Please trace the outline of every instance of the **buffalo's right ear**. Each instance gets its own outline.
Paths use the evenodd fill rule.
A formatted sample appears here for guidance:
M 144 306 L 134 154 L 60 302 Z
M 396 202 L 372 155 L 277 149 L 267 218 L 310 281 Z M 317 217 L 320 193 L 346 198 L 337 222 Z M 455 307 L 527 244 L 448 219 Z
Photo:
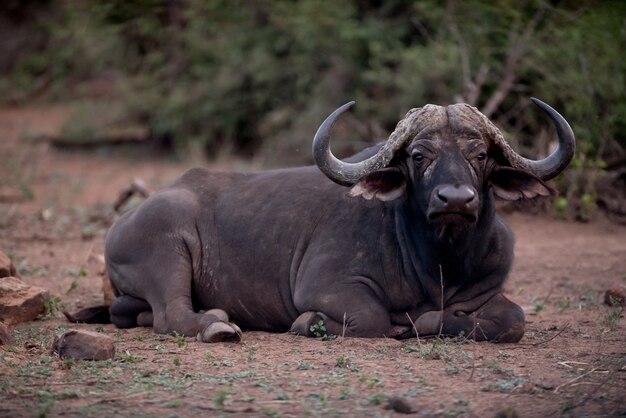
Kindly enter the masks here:
M 390 201 L 398 198 L 402 196 L 406 189 L 406 180 L 404 175 L 400 169 L 396 168 L 384 168 L 368 174 L 361 178 L 350 190 L 349 196 L 353 197 L 360 196 L 367 200 L 375 198 L 381 201 Z
M 501 199 L 510 201 L 524 199 L 531 199 L 537 197 L 545 197 L 550 196 L 555 193 L 551 188 L 538 178 L 527 172 L 508 167 L 496 167 L 489 176 L 489 180 L 493 188 L 495 195 Z

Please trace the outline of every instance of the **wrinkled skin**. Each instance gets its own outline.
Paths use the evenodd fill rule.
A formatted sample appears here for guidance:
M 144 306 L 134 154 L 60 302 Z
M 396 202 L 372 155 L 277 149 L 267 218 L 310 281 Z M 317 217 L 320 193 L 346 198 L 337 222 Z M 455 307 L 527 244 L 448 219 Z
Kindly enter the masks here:
M 120 327 L 152 326 L 157 333 L 180 333 L 206 342 L 239 340 L 241 328 L 271 331 L 288 331 L 313 337 L 311 326 L 322 319 L 329 334 L 362 337 L 383 337 L 406 338 L 417 335 L 464 335 L 481 341 L 516 342 L 524 335 L 524 316 L 521 308 L 504 297 L 501 290 L 513 260 L 513 234 L 495 212 L 494 195 L 509 199 L 550 195 L 551 189 L 530 173 L 499 165 L 491 155 L 479 131 L 451 117 L 443 127 L 416 134 L 385 168 L 368 173 L 348 189 L 330 181 L 315 166 L 253 173 L 216 173 L 197 168 L 188 171 L 170 187 L 151 196 L 137 208 L 123 215 L 107 233 L 105 254 L 107 270 L 118 296 L 110 309 L 112 322 Z M 352 157 L 349 161 L 361 161 L 379 151 L 381 143 Z

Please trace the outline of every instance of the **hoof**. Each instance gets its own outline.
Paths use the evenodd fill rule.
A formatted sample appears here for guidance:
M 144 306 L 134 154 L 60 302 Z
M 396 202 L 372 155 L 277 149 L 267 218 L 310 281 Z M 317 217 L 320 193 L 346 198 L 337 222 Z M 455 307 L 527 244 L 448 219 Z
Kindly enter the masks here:
M 313 337 L 314 336 L 310 329 L 311 326 L 317 323 L 321 320 L 326 319 L 320 313 L 312 311 L 307 311 L 299 316 L 293 323 L 291 327 L 289 332 L 298 335 Z
M 415 328 L 419 334 L 419 336 L 435 335 L 439 334 L 442 318 L 442 311 L 430 311 L 425 313 L 418 317 L 414 324 Z
M 214 322 L 202 331 L 197 334 L 197 340 L 201 342 L 211 343 L 220 342 L 241 342 L 242 333 L 239 327 L 232 323 L 218 322 Z
M 140 313 L 139 313 L 137 317 L 137 325 L 141 327 L 152 327 L 153 325 L 153 315 L 152 311 L 145 311 Z
M 229 319 L 227 314 L 224 310 L 220 309 L 212 309 L 205 312 L 203 313 L 206 315 L 212 315 L 216 317 L 219 321 L 227 323 Z

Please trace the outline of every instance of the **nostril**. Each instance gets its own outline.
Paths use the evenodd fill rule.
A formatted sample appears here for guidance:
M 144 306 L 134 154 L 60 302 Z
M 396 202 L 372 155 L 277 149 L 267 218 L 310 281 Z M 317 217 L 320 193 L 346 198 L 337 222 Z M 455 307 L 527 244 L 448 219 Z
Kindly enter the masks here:
M 458 206 L 462 205 L 471 204 L 476 198 L 476 193 L 472 188 L 465 185 L 448 185 L 444 186 L 437 190 L 436 195 L 439 200 L 447 205 Z

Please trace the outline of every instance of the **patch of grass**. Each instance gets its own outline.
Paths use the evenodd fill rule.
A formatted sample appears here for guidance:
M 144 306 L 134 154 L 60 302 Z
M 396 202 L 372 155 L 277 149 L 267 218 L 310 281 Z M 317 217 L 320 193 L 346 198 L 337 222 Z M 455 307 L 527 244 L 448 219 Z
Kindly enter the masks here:
M 278 418 L 282 416 L 281 415 L 279 411 L 275 408 L 270 408 L 272 407 L 268 408 L 263 408 L 261 411 L 263 415 L 274 418 Z
M 72 291 L 79 287 L 79 281 L 76 279 L 74 279 L 71 283 L 69 288 L 68 289 L 65 293 L 68 294 Z
M 62 311 L 63 307 L 62 301 L 60 297 L 55 295 L 48 300 L 44 300 L 43 304 L 45 311 L 42 317 L 56 317 L 58 313 Z
M 168 401 L 165 406 L 167 408 L 178 408 L 182 405 L 182 401 L 179 399 L 173 399 L 175 400 Z
M 298 361 L 296 368 L 298 370 L 311 370 L 316 368 L 313 364 L 303 361 Z
M 66 268 L 66 274 L 71 277 L 88 277 L 88 272 L 84 267 L 80 266 L 71 266 Z
M 346 400 L 351 398 L 351 396 L 350 392 L 346 389 L 343 389 L 343 388 L 339 390 L 338 397 L 339 400 Z
M 258 347 L 253 345 L 249 346 L 248 345 L 248 349 L 247 360 L 250 362 L 257 360 L 255 354 L 258 349 Z
M 458 367 L 454 366 L 449 366 L 444 368 L 444 372 L 448 375 L 458 375 L 463 370 Z
M 535 313 L 539 313 L 541 311 L 545 308 L 545 303 L 539 298 L 535 298 L 532 302 L 533 308 Z
M 336 361 L 335 366 L 338 367 L 342 368 L 347 366 L 349 362 L 349 360 L 342 355 L 343 356 L 339 356 Z
M 525 379 L 519 376 L 515 376 L 510 379 L 502 380 L 497 380 L 494 382 L 485 384 L 479 389 L 484 392 L 498 392 L 505 393 L 510 391 L 516 387 L 525 384 Z
M 144 358 L 146 357 L 139 355 L 134 355 L 127 350 L 123 353 L 116 353 L 115 358 L 120 361 L 124 363 L 128 363 L 130 364 L 134 363 L 138 363 L 146 359 Z
M 610 300 L 611 304 L 607 313 L 604 318 L 603 323 L 607 327 L 608 331 L 613 331 L 617 328 L 619 321 L 622 316 L 624 308 L 621 305 L 621 300 L 616 299 L 611 296 Z
M 43 267 L 31 266 L 27 259 L 23 259 L 17 264 L 16 269 L 17 273 L 21 276 L 35 276 L 35 275 L 43 277 L 47 277 L 48 273 L 47 269 Z
M 216 409 L 221 410 L 224 408 L 225 404 L 226 401 L 231 392 L 232 391 L 228 388 L 222 388 L 214 395 L 213 400 L 214 405 Z
M 219 361 L 215 361 L 213 364 L 216 366 L 232 367 L 235 366 L 235 362 L 231 360 L 223 360 Z
M 565 297 L 556 301 L 556 305 L 558 309 L 559 313 L 563 313 L 563 312 L 571 307 L 571 301 L 569 297 Z
M 365 374 L 361 374 L 358 378 L 361 382 L 365 383 L 368 388 L 368 389 L 372 389 L 376 386 L 381 384 L 383 380 L 376 376 L 373 376 Z
M 183 348 L 187 346 L 187 343 L 184 335 L 177 333 L 179 332 L 174 332 L 174 336 L 175 338 L 176 344 L 179 348 Z
M 322 338 L 328 338 L 328 336 L 326 328 L 323 320 L 320 319 L 318 322 L 310 326 L 309 330 L 312 332 L 315 337 Z
M 274 400 L 280 400 L 285 401 L 290 399 L 288 394 L 283 391 L 279 389 L 277 392 L 276 397 L 275 395 Z
M 368 398 L 368 403 L 371 405 L 380 405 L 387 399 L 387 395 L 380 393 L 373 393 L 375 394 L 371 394 Z

